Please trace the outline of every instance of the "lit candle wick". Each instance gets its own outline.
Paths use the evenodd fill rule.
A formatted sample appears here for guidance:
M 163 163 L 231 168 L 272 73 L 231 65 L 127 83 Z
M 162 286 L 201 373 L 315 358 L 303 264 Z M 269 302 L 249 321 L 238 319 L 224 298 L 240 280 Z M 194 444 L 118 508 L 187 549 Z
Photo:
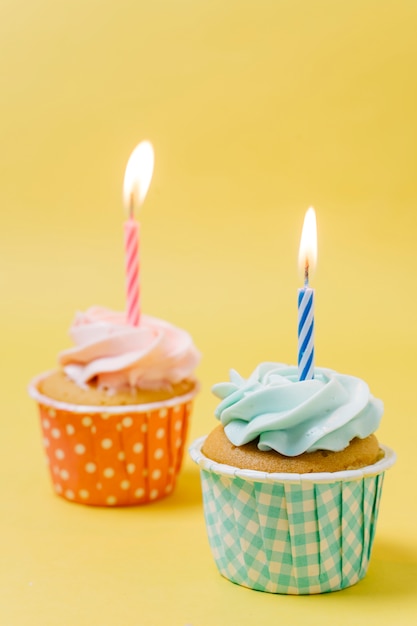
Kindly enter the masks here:
M 307 257 L 305 262 L 304 277 L 304 285 L 307 287 L 309 284 L 309 262 Z
M 129 205 L 129 217 L 132 219 L 134 216 L 134 208 L 135 202 L 134 191 L 132 190 L 130 194 Z

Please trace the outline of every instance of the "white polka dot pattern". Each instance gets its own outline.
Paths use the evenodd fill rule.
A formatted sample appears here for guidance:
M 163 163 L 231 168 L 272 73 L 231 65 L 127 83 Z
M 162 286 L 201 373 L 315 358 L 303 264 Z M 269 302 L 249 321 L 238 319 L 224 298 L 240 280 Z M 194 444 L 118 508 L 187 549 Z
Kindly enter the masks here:
M 187 403 L 140 413 L 131 411 L 127 414 L 112 414 L 111 409 L 101 413 L 79 414 L 43 406 L 40 407 L 44 446 L 56 493 L 71 501 L 103 506 L 121 506 L 142 504 L 160 499 L 172 492 L 183 456 L 191 405 Z

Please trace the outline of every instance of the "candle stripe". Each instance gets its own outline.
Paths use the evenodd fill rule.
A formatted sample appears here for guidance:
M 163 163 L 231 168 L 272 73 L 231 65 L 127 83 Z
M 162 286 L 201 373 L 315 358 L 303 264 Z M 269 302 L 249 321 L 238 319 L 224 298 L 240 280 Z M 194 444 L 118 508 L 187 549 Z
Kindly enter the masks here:
M 136 261 L 137 253 L 137 239 L 133 238 L 127 242 L 126 255 L 126 260 L 128 267 L 134 267 Z
M 304 327 L 302 332 L 299 338 L 299 347 L 300 345 L 299 351 L 301 355 L 305 354 L 308 349 L 309 344 L 312 342 L 313 328 L 313 320 L 309 325 Z
M 137 250 L 138 241 L 136 235 L 133 235 L 128 238 L 127 245 L 128 259 L 131 263 L 135 258 L 136 260 Z
M 305 326 L 307 318 L 311 313 L 313 301 L 312 290 L 310 295 L 306 290 L 305 296 L 300 289 L 299 298 L 299 321 L 298 332 L 300 333 Z
M 137 285 L 138 281 L 138 272 L 133 272 L 127 279 L 127 291 L 132 294 L 134 293 L 136 297 L 138 296 L 139 292 Z
M 139 236 L 138 238 L 139 225 L 132 217 L 125 222 L 125 256 L 126 278 L 126 310 L 127 322 L 132 325 L 137 326 L 140 320 L 140 299 L 139 276 L 139 270 L 140 270 L 138 249 L 139 245 Z
M 299 380 L 301 381 L 306 380 L 310 380 L 314 378 L 314 348 L 309 352 L 304 352 L 298 364 L 299 374 Z
M 308 342 L 307 335 L 310 339 L 313 328 L 314 322 L 313 312 L 311 304 L 308 306 L 308 310 L 307 315 L 302 314 L 301 319 L 299 323 L 298 330 L 299 345 L 304 347 L 305 350 L 305 344 Z
M 299 317 L 298 326 L 298 360 L 299 380 L 306 380 L 314 378 L 314 290 L 307 287 L 299 290 L 298 295 L 298 313 Z

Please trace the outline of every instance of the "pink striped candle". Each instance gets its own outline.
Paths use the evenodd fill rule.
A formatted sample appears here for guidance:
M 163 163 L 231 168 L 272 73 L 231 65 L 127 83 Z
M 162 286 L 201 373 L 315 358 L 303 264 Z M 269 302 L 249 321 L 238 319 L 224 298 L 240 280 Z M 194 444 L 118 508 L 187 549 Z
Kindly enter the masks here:
M 137 326 L 139 325 L 141 309 L 140 302 L 139 260 L 139 223 L 131 216 L 124 222 L 125 249 L 126 289 L 126 311 L 127 321 L 130 325 Z
M 141 311 L 140 300 L 140 282 L 139 241 L 139 224 L 135 219 L 135 213 L 141 206 L 146 196 L 152 177 L 154 161 L 154 154 L 152 146 L 148 141 L 143 141 L 135 148 L 130 157 L 126 168 L 123 188 L 124 204 L 129 216 L 124 225 L 126 285 L 126 318 L 128 323 L 134 326 L 138 326 L 140 322 Z

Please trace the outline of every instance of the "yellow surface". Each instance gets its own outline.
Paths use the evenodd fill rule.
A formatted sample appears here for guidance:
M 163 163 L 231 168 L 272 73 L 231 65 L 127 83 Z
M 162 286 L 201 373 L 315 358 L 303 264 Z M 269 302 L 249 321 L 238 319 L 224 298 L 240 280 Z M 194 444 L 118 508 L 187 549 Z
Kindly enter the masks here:
M 109 625 L 138 626 L 207 626 L 269 624 L 414 624 L 417 616 L 416 371 L 417 92 L 415 74 L 417 59 L 417 3 L 413 0 L 353 0 L 349 2 L 294 0 L 117 0 L 3 0 L 0 4 L 0 193 L 1 377 L 0 624 L 4 626 Z M 35 408 L 24 389 L 32 375 L 54 366 L 58 350 L 69 346 L 66 331 L 75 310 L 95 303 L 121 309 L 124 303 L 121 189 L 125 165 L 135 144 L 148 137 L 156 150 L 156 170 L 147 200 L 141 212 L 143 309 L 189 329 L 204 355 L 198 374 L 204 384 L 194 412 L 191 439 L 214 427 L 212 383 L 224 379 L 232 366 L 246 376 L 260 360 L 296 361 L 296 290 L 300 283 L 296 262 L 304 212 L 312 203 L 318 215 L 319 261 L 316 277 L 316 363 L 365 378 L 386 407 L 379 438 L 397 450 L 399 462 L 387 475 L 373 557 L 366 580 L 345 592 L 306 598 L 266 595 L 238 587 L 218 576 L 206 540 L 197 469 L 187 460 L 175 495 L 150 507 L 125 510 L 98 510 L 70 504 L 52 494 L 44 463 Z

